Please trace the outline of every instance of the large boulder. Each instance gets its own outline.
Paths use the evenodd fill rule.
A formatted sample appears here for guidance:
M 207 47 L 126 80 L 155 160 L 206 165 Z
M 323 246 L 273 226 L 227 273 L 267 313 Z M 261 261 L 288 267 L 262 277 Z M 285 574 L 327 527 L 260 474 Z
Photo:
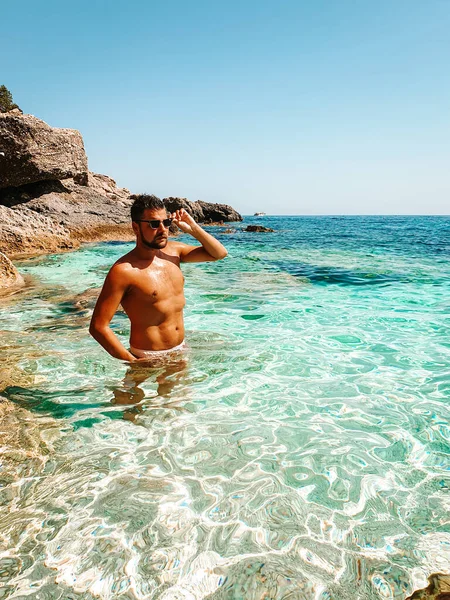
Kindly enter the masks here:
M 185 198 L 169 197 L 163 200 L 167 210 L 173 212 L 182 208 L 189 212 L 197 222 L 202 223 L 234 221 L 242 221 L 242 216 L 229 205 L 209 203 L 202 201 L 190 201 Z
M 0 252 L 0 291 L 6 288 L 20 287 L 24 285 L 24 281 L 22 277 L 6 255 Z
M 45 180 L 59 180 L 73 177 L 79 185 L 88 185 L 88 164 L 82 137 L 78 130 L 54 128 L 32 115 L 24 115 L 14 112 L 0 114 L 0 189 L 12 186 L 20 186 Z

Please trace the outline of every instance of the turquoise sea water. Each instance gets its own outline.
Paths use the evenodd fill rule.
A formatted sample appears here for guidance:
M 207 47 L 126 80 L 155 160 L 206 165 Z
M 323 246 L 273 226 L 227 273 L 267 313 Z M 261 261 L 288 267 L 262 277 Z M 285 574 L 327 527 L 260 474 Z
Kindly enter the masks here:
M 266 217 L 248 218 L 229 235 L 221 228 L 211 229 L 230 250 L 227 260 L 203 265 L 185 265 L 187 307 L 185 315 L 189 351 L 186 363 L 148 372 L 129 373 L 126 365 L 111 358 L 88 336 L 87 329 L 96 292 L 111 264 L 132 247 L 122 243 L 91 244 L 74 253 L 34 258 L 17 264 L 30 283 L 25 290 L 0 300 L 3 417 L 0 480 L 0 598 L 213 600 L 220 599 L 281 600 L 405 598 L 414 588 L 423 587 L 430 572 L 450 572 L 449 476 L 450 428 L 450 217 Z M 240 229 L 254 221 L 276 229 L 275 233 L 247 234 Z M 112 326 L 127 343 L 127 317 L 118 312 Z

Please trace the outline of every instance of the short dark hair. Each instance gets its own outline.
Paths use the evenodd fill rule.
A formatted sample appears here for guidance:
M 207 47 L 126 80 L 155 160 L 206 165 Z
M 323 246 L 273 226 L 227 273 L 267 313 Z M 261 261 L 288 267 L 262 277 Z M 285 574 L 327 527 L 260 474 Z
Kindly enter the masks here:
M 131 221 L 137 221 L 141 219 L 145 210 L 150 209 L 156 210 L 163 209 L 165 210 L 165 206 L 163 201 L 159 198 L 154 195 L 144 194 L 140 194 L 136 195 L 132 195 L 131 197 L 134 201 L 131 207 Z

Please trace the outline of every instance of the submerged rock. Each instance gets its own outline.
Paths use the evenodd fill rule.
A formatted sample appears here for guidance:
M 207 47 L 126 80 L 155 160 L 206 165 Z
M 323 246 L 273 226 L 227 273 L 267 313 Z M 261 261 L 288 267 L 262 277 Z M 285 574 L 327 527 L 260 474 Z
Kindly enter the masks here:
M 450 575 L 446 574 L 437 573 L 432 575 L 428 578 L 429 584 L 428 588 L 416 591 L 405 600 L 450 600 Z
M 249 225 L 243 230 L 246 232 L 274 232 L 274 230 L 260 225 Z
M 53 443 L 61 437 L 60 426 L 55 420 L 47 416 L 43 419 L 36 420 L 31 412 L 7 400 L 4 396 L 0 395 L 0 448 L 2 455 L 2 500 L 8 499 L 12 500 L 17 493 L 17 482 L 28 477 L 38 477 L 42 473 L 46 463 L 53 449 Z
M 81 134 L 77 130 L 54 128 L 32 115 L 25 115 L 15 112 L 0 114 L 0 189 L 12 186 L 19 186 L 45 180 L 57 180 L 73 177 L 79 184 L 86 185 L 88 176 L 88 163 Z
M 24 280 L 23 278 L 9 259 L 0 251 L 0 290 L 8 288 L 20 287 L 24 285 Z

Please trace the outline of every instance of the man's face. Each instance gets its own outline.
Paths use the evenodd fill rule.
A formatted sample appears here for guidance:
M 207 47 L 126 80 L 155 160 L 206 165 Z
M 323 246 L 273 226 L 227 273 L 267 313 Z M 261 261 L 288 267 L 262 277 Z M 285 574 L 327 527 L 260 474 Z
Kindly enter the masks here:
M 136 234 L 138 241 L 140 241 L 144 247 L 151 249 L 162 249 L 167 245 L 168 235 L 168 228 L 164 227 L 161 221 L 168 218 L 165 209 L 146 209 L 141 217 L 141 220 L 133 223 L 133 228 Z M 152 228 L 150 223 L 146 222 L 153 220 L 160 220 L 159 226 L 155 229 Z

